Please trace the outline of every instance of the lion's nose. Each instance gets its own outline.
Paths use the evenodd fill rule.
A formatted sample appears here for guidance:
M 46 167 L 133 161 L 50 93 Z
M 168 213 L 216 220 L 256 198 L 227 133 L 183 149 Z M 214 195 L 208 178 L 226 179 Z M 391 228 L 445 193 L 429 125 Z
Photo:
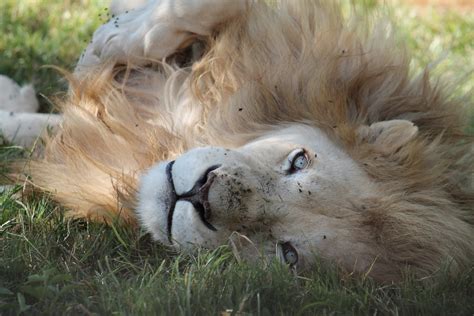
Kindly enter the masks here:
M 182 200 L 190 202 L 198 212 L 200 215 L 201 219 L 206 226 L 213 230 L 217 229 L 208 222 L 211 216 L 210 204 L 208 200 L 209 190 L 216 176 L 212 171 L 214 171 L 222 165 L 213 165 L 207 169 L 203 174 L 195 183 L 193 187 L 190 191 L 186 192 L 181 195 L 178 195 L 178 200 Z

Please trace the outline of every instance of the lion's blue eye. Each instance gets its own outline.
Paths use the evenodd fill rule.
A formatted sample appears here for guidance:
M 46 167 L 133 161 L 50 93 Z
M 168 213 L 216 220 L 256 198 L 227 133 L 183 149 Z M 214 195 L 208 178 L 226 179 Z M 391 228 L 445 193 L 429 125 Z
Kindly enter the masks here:
M 287 160 L 284 166 L 283 167 L 287 174 L 290 174 L 304 169 L 308 167 L 310 163 L 310 160 L 307 154 L 305 149 L 300 148 L 294 150 L 288 155 Z
M 301 151 L 293 157 L 291 164 L 291 169 L 295 171 L 304 169 L 308 166 L 309 162 L 308 158 L 305 153 L 304 151 Z
M 296 250 L 291 244 L 290 242 L 285 242 L 280 244 L 281 249 L 282 253 L 282 259 L 283 259 L 285 263 L 289 264 L 290 266 L 294 266 L 298 261 L 298 254 Z
M 299 154 L 301 155 L 296 156 L 292 163 L 292 168 L 296 170 L 300 170 L 306 168 L 308 164 L 308 160 L 305 154 L 303 153 Z

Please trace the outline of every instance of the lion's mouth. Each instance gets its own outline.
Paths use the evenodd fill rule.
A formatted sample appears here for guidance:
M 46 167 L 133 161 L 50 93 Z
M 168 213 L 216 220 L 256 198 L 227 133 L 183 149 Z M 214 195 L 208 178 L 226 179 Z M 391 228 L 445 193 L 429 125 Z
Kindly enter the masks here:
M 208 198 L 210 188 L 215 178 L 215 174 L 211 172 L 221 166 L 219 165 L 214 165 L 208 168 L 201 177 L 195 184 L 191 190 L 180 195 L 176 193 L 172 172 L 172 169 L 175 161 L 170 161 L 166 167 L 166 176 L 171 188 L 170 201 L 169 199 L 167 214 L 167 236 L 170 243 L 172 243 L 172 233 L 173 217 L 177 201 L 185 201 L 190 202 L 198 213 L 203 224 L 212 231 L 218 231 L 209 221 L 211 214 L 210 204 Z

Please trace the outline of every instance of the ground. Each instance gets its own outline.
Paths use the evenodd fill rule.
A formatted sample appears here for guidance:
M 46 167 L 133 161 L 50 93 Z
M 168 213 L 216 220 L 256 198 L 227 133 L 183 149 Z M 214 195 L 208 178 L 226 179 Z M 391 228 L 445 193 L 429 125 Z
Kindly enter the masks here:
M 229 249 L 225 248 L 192 256 L 179 256 L 154 243 L 140 231 L 115 225 L 111 227 L 80 221 L 63 220 L 61 208 L 44 195 L 37 194 L 26 199 L 13 198 L 13 192 L 21 195 L 22 186 L 18 185 L 14 191 L 0 194 L 0 314 L 34 313 L 43 314 L 181 314 L 228 315 L 319 314 L 427 314 L 472 315 L 474 311 L 474 268 L 455 278 L 441 275 L 437 281 L 412 279 L 409 275 L 401 285 L 378 285 L 366 278 L 345 276 L 332 267 L 322 264 L 314 272 L 297 278 L 287 268 L 275 263 L 255 266 L 236 261 Z M 51 111 L 54 98 L 64 93 L 66 85 L 56 71 L 43 65 L 54 65 L 70 69 L 96 27 L 106 19 L 105 1 L 93 0 L 2 0 L 0 4 L 0 72 L 22 83 L 32 82 L 36 86 L 43 111 Z M 448 54 L 435 71 L 457 86 L 456 94 L 471 93 L 465 103 L 473 105 L 474 73 L 474 10 L 468 1 L 454 1 L 455 6 L 450 6 L 448 1 L 420 1 L 419 5 L 412 7 L 397 3 L 389 11 L 414 54 L 413 71 Z M 2 146 L 0 150 L 0 183 L 7 181 L 5 162 L 18 157 L 28 157 L 28 152 L 12 146 Z M 352 1 L 370 12 L 376 1 Z M 440 5 L 426 6 L 434 2 Z

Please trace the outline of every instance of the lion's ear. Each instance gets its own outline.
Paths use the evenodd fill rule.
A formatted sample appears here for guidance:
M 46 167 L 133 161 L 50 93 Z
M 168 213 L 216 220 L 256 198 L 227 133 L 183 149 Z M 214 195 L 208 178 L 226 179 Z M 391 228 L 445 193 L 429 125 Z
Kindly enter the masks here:
M 395 151 L 416 137 L 418 133 L 418 128 L 412 122 L 405 120 L 388 120 L 390 121 L 385 121 L 374 123 L 369 126 L 363 126 L 358 129 L 358 136 L 362 142 L 363 141 L 373 144 L 379 150 L 386 153 L 390 153 Z

